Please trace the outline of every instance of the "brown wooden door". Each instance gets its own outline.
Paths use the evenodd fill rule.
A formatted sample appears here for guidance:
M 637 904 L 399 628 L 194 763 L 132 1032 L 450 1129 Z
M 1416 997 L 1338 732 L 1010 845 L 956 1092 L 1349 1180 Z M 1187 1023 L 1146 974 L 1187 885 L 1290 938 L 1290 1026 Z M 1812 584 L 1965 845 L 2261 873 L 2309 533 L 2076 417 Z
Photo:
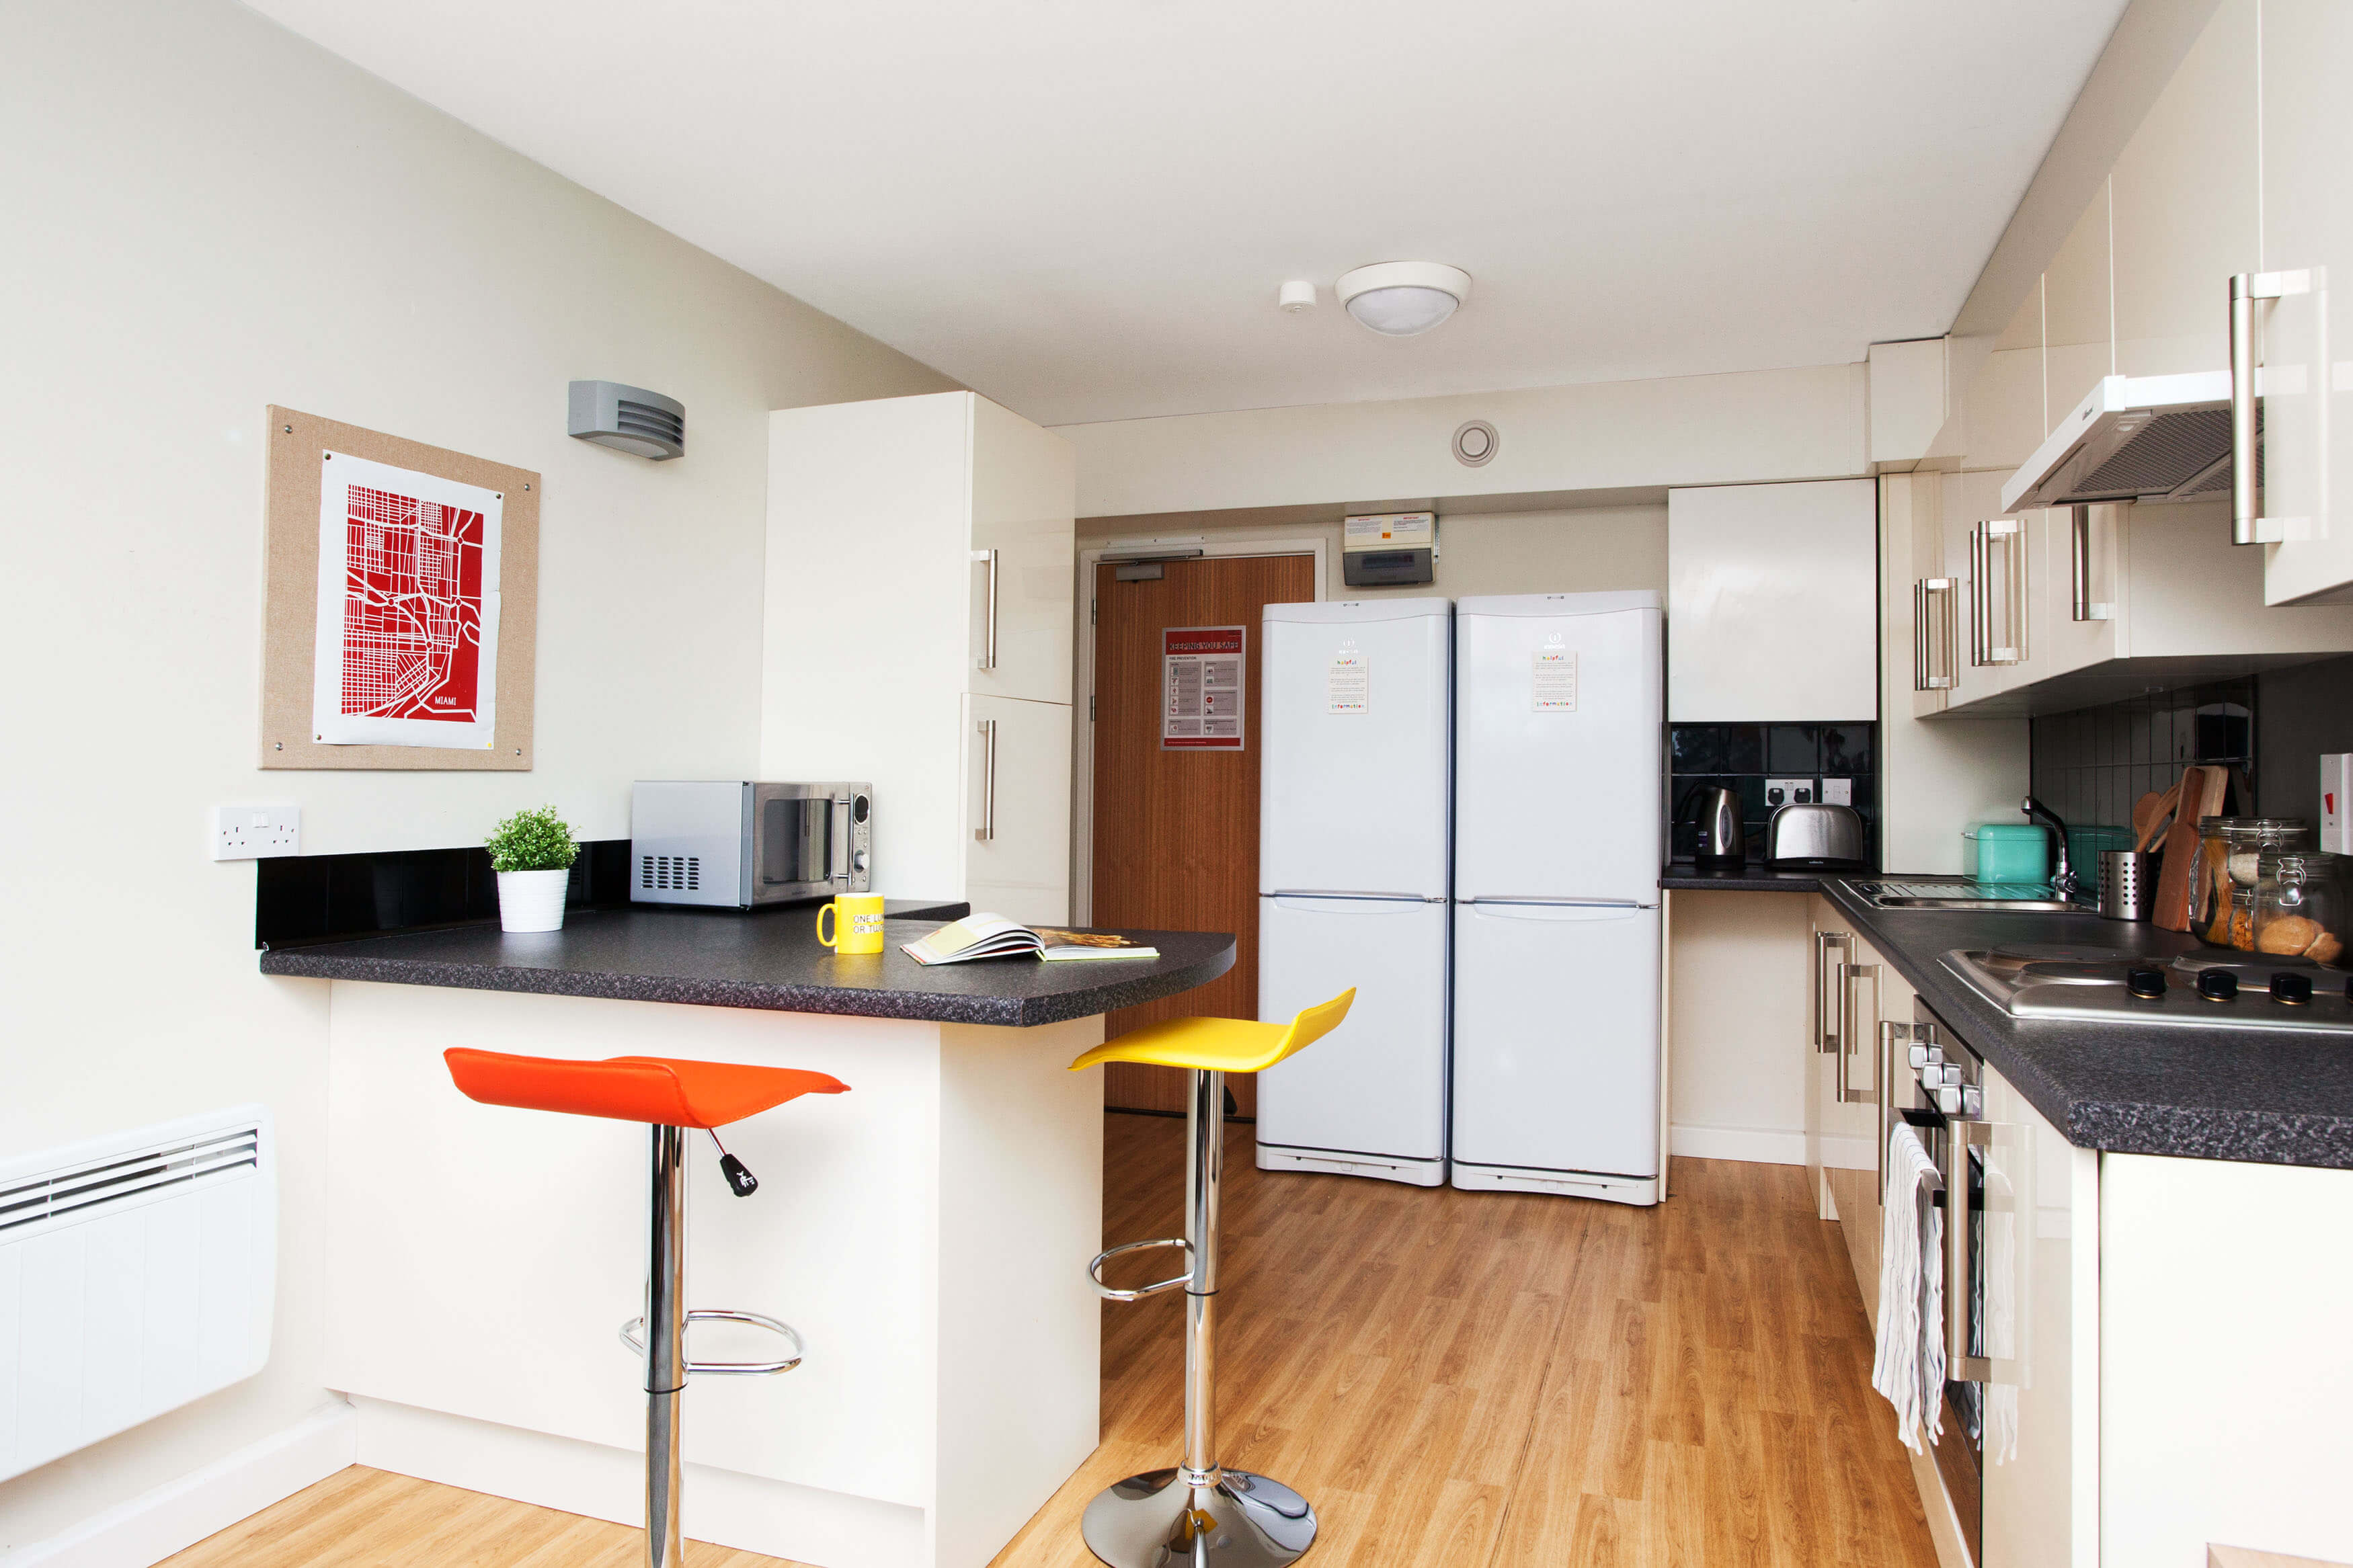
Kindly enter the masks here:
M 1106 1037 L 1168 1017 L 1187 1016 L 1256 1017 L 1257 978 L 1261 616 L 1264 605 L 1309 601 L 1314 595 L 1314 557 L 1290 555 L 1166 561 L 1157 580 L 1117 582 L 1112 563 L 1099 566 L 1097 579 L 1092 922 L 1105 927 L 1232 931 L 1238 942 L 1236 963 L 1227 974 L 1203 987 L 1109 1015 Z M 1175 627 L 1238 626 L 1247 627 L 1243 748 L 1238 751 L 1164 750 L 1161 745 L 1163 631 Z M 1113 1064 L 1106 1070 L 1106 1103 L 1113 1108 L 1182 1111 L 1187 1104 L 1186 1076 L 1180 1069 Z M 1240 1115 L 1255 1115 L 1255 1080 L 1240 1075 L 1230 1080 Z

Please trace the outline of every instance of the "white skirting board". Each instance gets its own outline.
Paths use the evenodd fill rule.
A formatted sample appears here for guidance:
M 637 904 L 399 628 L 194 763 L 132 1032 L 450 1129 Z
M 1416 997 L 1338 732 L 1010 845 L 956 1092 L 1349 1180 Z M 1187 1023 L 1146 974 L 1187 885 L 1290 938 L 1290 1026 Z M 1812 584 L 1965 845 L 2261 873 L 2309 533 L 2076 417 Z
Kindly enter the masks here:
M 357 1462 L 386 1470 L 635 1527 L 643 1522 L 644 1467 L 643 1453 L 359 1396 Z M 690 1463 L 684 1467 L 683 1527 L 686 1537 L 828 1568 L 913 1568 L 930 1560 L 924 1510 Z
M 353 1407 L 338 1400 L 323 1406 L 297 1424 L 179 1479 L 121 1503 L 47 1539 L 28 1543 L 0 1557 L 11 1568 L 146 1568 L 353 1464 L 358 1424 Z
M 1672 1156 L 1782 1164 L 1799 1165 L 1807 1164 L 1804 1131 L 1796 1130 L 1701 1126 L 1677 1123 L 1670 1128 L 1670 1151 Z M 1874 1163 L 1866 1156 L 1858 1166 L 1840 1168 L 1867 1168 Z

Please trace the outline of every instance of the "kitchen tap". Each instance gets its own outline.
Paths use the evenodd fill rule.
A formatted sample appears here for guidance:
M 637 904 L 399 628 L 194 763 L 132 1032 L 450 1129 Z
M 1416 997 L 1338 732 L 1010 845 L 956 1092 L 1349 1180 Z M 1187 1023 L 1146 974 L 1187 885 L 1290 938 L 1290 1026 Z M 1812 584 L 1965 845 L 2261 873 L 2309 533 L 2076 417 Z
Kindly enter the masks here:
M 2053 842 L 2053 891 L 2060 898 L 2072 898 L 2077 888 L 2077 881 L 2072 867 L 2065 824 L 2056 814 L 2030 795 L 2022 801 L 2021 811 L 2030 820 L 2042 825 L 2050 834 Z

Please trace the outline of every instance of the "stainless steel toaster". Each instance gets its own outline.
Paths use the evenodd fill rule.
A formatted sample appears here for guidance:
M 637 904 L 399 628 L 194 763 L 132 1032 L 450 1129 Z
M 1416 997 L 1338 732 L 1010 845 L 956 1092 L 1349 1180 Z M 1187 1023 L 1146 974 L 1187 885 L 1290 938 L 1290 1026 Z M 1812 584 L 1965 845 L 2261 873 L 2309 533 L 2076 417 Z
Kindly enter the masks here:
M 1776 809 L 1768 820 L 1766 835 L 1766 860 L 1769 866 L 1797 868 L 1864 869 L 1864 827 L 1859 814 L 1848 805 L 1808 803 L 1784 805 Z

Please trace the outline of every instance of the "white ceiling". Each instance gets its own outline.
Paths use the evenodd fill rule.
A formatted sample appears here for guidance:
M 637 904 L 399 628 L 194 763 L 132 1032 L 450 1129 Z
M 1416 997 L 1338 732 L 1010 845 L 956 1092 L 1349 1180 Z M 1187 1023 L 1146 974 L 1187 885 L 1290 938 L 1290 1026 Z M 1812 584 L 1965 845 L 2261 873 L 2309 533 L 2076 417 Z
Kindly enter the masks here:
M 1871 342 L 1941 333 L 1949 324 L 2125 6 L 2125 0 L 1493 0 L 1460 7 L 1384 0 L 870 0 L 829 5 L 769 0 L 250 0 L 261 11 L 527 155 L 1039 421 L 1055 423 L 1855 361 Z M 1331 299 L 1332 279 L 1354 265 L 1402 258 L 1451 262 L 1476 279 L 1468 308 L 1428 337 L 1387 341 L 1354 326 Z M 1277 284 L 1313 279 L 1323 303 L 1300 318 L 1276 310 Z

